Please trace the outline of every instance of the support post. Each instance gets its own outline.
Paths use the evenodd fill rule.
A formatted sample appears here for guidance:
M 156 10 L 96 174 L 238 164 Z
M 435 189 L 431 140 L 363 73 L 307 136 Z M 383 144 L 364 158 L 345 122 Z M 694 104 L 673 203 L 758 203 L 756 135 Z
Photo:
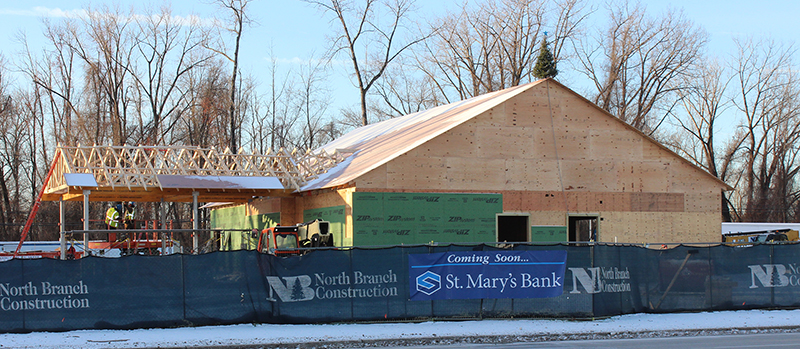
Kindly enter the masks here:
M 198 255 L 199 243 L 199 239 L 198 232 L 199 228 L 198 209 L 198 200 L 199 192 L 193 190 L 192 194 L 193 212 L 193 231 L 194 229 L 193 236 L 193 253 Z
M 60 235 L 59 233 L 60 251 L 60 259 L 65 261 L 66 257 L 66 247 L 65 224 L 65 210 L 63 198 L 59 198 L 59 227 Z
M 84 198 L 83 209 L 84 216 L 83 223 L 83 230 L 88 232 L 89 228 L 89 196 L 92 190 L 83 190 L 83 200 Z M 84 251 L 84 255 L 82 256 L 87 256 L 91 255 L 91 251 L 89 247 L 88 233 L 83 233 Z
M 162 196 L 159 208 L 160 213 L 161 229 L 166 229 L 166 210 L 164 198 Z M 166 235 L 165 231 L 160 233 L 161 243 L 161 256 L 166 255 Z

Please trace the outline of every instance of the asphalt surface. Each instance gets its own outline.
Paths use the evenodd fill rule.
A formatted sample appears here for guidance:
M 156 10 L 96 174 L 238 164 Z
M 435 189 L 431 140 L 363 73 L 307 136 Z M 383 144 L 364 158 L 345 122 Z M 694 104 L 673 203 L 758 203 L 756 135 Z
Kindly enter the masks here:
M 671 349 L 702 348 L 706 349 L 723 348 L 800 348 L 800 328 L 762 328 L 719 330 L 707 330 L 599 333 L 520 336 L 443 337 L 402 339 L 301 343 L 263 344 L 227 346 L 210 346 L 201 348 L 218 349 L 252 349 L 256 348 L 273 349 L 327 349 L 366 348 L 425 349 L 485 349 L 556 348 L 662 348 Z
M 480 345 L 470 344 L 438 345 L 403 347 L 392 347 L 392 348 L 415 349 L 462 349 L 510 349 L 533 348 L 555 348 L 572 349 L 595 348 L 634 349 L 675 349 L 698 348 L 710 349 L 725 348 L 797 348 L 800 344 L 800 333 L 796 332 L 780 333 L 736 334 L 718 335 L 666 337 L 644 338 L 573 340 L 561 341 L 511 343 L 507 344 L 484 344 Z

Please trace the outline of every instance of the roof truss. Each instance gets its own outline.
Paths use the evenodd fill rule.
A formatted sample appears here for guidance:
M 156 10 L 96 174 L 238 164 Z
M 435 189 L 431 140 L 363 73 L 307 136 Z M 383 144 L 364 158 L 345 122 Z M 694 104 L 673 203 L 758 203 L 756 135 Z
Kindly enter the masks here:
M 164 188 L 159 180 L 159 175 L 254 177 L 266 177 L 277 178 L 284 187 L 281 191 L 285 194 L 299 189 L 307 182 L 314 179 L 345 159 L 348 154 L 337 151 L 331 154 L 324 152 L 313 153 L 294 150 L 290 151 L 283 148 L 274 151 L 270 149 L 264 154 L 239 152 L 234 153 L 227 149 L 218 152 L 215 148 L 203 148 L 190 146 L 59 146 L 55 170 L 45 188 L 45 200 L 76 199 L 84 188 L 113 195 L 126 195 L 141 198 L 142 193 L 161 198 L 174 196 L 174 188 Z M 85 188 L 68 185 L 64 174 L 91 174 L 97 183 L 97 187 Z M 231 199 L 231 192 L 243 192 L 242 196 L 274 194 L 275 190 L 267 191 L 232 189 L 232 190 L 190 187 L 208 193 L 216 192 L 225 193 L 224 197 Z

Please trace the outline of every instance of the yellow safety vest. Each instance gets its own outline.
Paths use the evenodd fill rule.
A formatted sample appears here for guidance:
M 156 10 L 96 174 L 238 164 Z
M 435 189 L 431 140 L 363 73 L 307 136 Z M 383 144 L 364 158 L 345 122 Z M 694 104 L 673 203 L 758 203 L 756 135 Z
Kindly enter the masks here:
M 119 212 L 113 207 L 112 207 L 107 210 L 106 214 L 105 221 L 108 226 L 112 228 L 117 228 L 119 224 Z

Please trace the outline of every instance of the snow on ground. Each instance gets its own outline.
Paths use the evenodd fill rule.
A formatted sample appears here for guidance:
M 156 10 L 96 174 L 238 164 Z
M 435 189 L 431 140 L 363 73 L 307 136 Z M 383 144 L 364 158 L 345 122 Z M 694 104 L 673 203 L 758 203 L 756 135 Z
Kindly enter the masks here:
M 318 343 L 347 341 L 408 339 L 438 337 L 513 336 L 607 333 L 657 331 L 750 329 L 778 327 L 800 327 L 800 310 L 751 310 L 722 312 L 667 314 L 633 314 L 592 321 L 544 320 L 522 320 L 444 321 L 440 322 L 310 325 L 288 325 L 252 324 L 165 329 L 117 330 L 86 330 L 57 333 L 47 332 L 20 334 L 0 334 L 0 348 L 125 348 L 214 346 L 293 343 Z

